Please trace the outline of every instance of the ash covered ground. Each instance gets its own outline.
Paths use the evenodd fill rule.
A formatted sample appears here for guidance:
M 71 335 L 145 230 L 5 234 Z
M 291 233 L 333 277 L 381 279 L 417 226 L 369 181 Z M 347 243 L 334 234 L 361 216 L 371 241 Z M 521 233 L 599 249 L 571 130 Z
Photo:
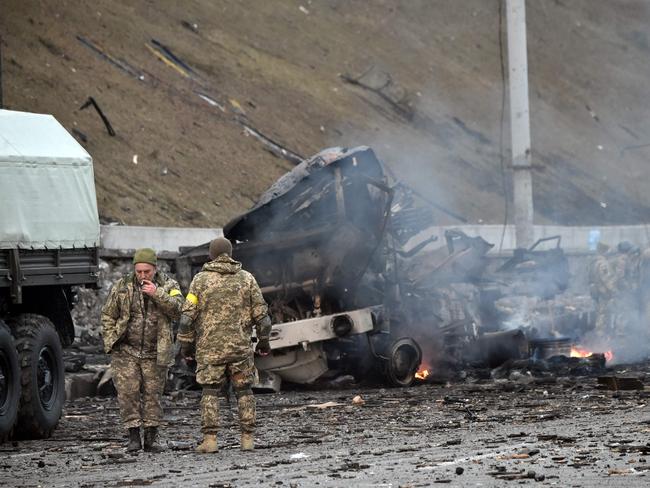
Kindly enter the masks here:
M 192 450 L 199 440 L 199 392 L 180 390 L 164 397 L 165 421 L 161 435 L 168 449 L 160 454 L 141 453 L 132 456 L 125 452 L 126 438 L 119 422 L 116 398 L 86 398 L 68 402 L 58 429 L 49 440 L 17 441 L 0 446 L 0 486 L 199 486 L 222 487 L 249 486 L 429 486 L 443 483 L 452 486 L 503 486 L 525 484 L 540 486 L 647 486 L 649 469 L 650 390 L 614 391 L 600 388 L 597 376 L 633 377 L 646 383 L 650 373 L 650 361 L 633 365 L 622 365 L 581 376 L 557 374 L 560 370 L 531 375 L 526 370 L 513 370 L 503 379 L 478 379 L 470 374 L 464 381 L 444 385 L 427 383 L 404 389 L 389 389 L 354 386 L 346 389 L 311 391 L 306 390 L 258 395 L 258 428 L 255 452 L 240 452 L 236 410 L 222 399 L 222 428 L 218 438 L 220 451 L 212 455 L 199 455 Z

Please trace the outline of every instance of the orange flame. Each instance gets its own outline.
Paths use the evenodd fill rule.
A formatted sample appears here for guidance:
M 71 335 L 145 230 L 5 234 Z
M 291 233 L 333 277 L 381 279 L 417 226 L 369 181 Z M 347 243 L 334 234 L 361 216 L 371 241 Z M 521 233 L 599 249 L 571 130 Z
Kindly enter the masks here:
M 423 366 L 416 372 L 415 377 L 416 378 L 420 380 L 425 380 L 430 374 L 429 370 L 425 368 L 427 366 Z
M 593 352 L 578 346 L 572 346 L 570 356 L 573 357 L 587 358 L 593 354 Z M 614 358 L 613 353 L 610 349 L 609 351 L 604 352 L 604 354 L 606 361 L 610 361 Z

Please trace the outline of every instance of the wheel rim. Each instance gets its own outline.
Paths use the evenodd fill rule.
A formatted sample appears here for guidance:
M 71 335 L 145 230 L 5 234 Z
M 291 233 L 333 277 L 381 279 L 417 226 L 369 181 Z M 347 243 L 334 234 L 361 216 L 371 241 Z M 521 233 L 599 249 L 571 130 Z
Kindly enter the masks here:
M 4 415 L 6 412 L 8 404 L 7 400 L 9 396 L 9 388 L 11 379 L 10 375 L 11 373 L 9 364 L 8 359 L 4 353 L 0 351 L 0 414 Z
M 37 382 L 40 401 L 42 405 L 46 410 L 50 410 L 56 399 L 56 356 L 50 347 L 46 346 L 40 350 L 39 354 L 37 372 Z
M 413 380 L 421 359 L 421 353 L 418 345 L 411 339 L 405 338 L 397 341 L 393 346 L 391 356 L 389 362 L 389 368 L 391 379 L 396 385 L 403 386 L 408 386 Z

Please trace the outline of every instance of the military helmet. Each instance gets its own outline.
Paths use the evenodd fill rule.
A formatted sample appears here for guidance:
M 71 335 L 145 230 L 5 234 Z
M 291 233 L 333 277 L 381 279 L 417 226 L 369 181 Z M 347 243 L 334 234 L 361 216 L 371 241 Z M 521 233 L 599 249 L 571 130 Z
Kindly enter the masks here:
M 232 256 L 232 244 L 227 238 L 223 237 L 219 237 L 211 241 L 209 248 L 209 255 L 211 260 L 215 259 L 220 255 L 225 253 L 229 256 Z
M 622 253 L 629 253 L 633 251 L 634 247 L 629 241 L 621 241 L 617 246 L 617 250 Z

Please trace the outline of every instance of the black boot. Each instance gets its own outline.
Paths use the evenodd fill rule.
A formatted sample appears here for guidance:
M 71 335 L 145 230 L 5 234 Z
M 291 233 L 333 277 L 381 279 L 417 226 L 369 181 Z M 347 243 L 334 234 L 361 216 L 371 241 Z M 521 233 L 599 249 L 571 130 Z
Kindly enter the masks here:
M 127 452 L 132 452 L 139 451 L 142 447 L 141 442 L 140 431 L 140 427 L 129 428 L 129 440 L 127 448 Z
M 153 452 L 155 453 L 164 451 L 162 447 L 158 442 L 158 427 L 145 427 L 144 432 L 144 450 L 148 452 Z

